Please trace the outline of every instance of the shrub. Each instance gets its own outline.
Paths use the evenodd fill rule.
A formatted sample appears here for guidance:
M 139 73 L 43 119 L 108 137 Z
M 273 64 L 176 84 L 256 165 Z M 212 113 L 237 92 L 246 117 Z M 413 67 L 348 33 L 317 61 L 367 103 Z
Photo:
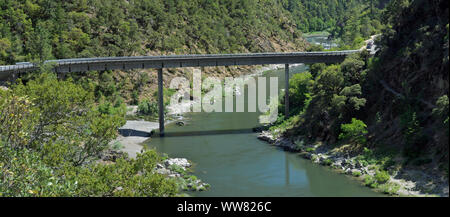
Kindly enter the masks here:
M 329 159 L 325 159 L 322 164 L 328 166 L 330 166 L 332 164 L 332 160 L 328 158 Z
M 153 150 L 148 150 L 143 153 L 139 153 L 135 159 L 119 159 L 113 164 L 96 164 L 89 167 L 73 168 L 69 168 L 64 173 L 73 174 L 77 173 L 73 178 L 77 180 L 78 186 L 75 196 L 135 196 L 139 197 L 146 196 L 157 196 L 162 197 L 171 196 L 175 196 L 178 192 L 176 184 L 173 179 L 169 179 L 162 175 L 153 172 L 156 165 L 160 160 L 159 155 Z
M 24 196 L 22 197 L 45 196 L 70 196 L 75 191 L 76 185 L 75 181 L 69 181 L 56 174 L 55 170 L 44 163 L 38 153 L 25 148 L 13 148 L 0 140 L 0 170 L 2 171 L 0 174 L 0 196 L 10 197 Z
M 151 102 L 148 100 L 142 100 L 138 105 L 138 112 L 143 115 L 154 115 L 158 114 L 158 104 L 155 102 Z
M 313 147 L 308 147 L 308 149 L 307 147 L 305 151 L 308 152 L 314 152 L 315 150 L 315 148 Z
M 402 131 L 406 143 L 404 147 L 403 153 L 409 160 L 417 158 L 421 155 L 428 138 L 426 136 L 423 132 L 420 121 L 417 117 L 417 113 L 410 107 L 400 116 L 401 121 Z
M 442 127 L 446 130 L 447 136 L 449 133 L 449 123 L 448 125 L 449 117 L 449 99 L 447 95 L 442 95 L 436 102 L 436 108 L 434 108 L 432 112 L 434 117 L 440 121 L 442 125 Z
M 366 175 L 364 178 L 365 182 L 364 180 L 366 186 L 373 188 L 375 188 L 379 185 L 378 184 L 374 178 L 375 177 L 369 176 L 371 175 Z
M 106 101 L 103 99 L 99 104 L 97 107 L 99 112 L 102 114 L 109 115 L 115 115 L 124 116 L 126 113 L 126 105 L 122 102 L 124 101 L 119 100 L 114 104 L 108 101 Z
M 4 143 L 0 142 L 0 180 L 0 196 L 84 196 L 137 196 L 141 197 L 146 196 L 156 196 L 160 197 L 175 196 L 178 192 L 178 188 L 174 180 L 154 172 L 155 164 L 162 160 L 154 150 L 150 150 L 143 153 L 139 153 L 135 159 L 129 159 L 119 158 L 114 164 L 89 164 L 82 166 L 74 166 L 71 164 L 62 164 L 57 167 L 52 167 L 41 160 L 41 153 L 36 151 L 25 148 L 21 149 L 14 149 Z
M 138 105 L 139 101 L 139 94 L 137 90 L 134 90 L 131 94 L 131 104 L 134 105 Z
M 382 191 L 382 192 L 386 194 L 393 195 L 397 194 L 398 190 L 399 192 L 400 186 L 400 185 L 396 183 L 386 183 L 379 186 L 379 187 Z
M 356 177 L 360 177 L 362 175 L 360 171 L 354 171 L 353 170 L 352 175 Z
M 32 104 L 28 97 L 24 96 L 22 97 L 18 96 L 14 96 L 11 91 L 2 91 L 0 88 L 0 140 L 2 139 L 12 147 L 14 148 L 28 145 L 29 139 L 29 135 L 34 124 L 36 120 L 32 114 L 31 106 Z
M 375 175 L 375 179 L 378 183 L 382 184 L 387 182 L 390 178 L 390 176 L 387 171 L 377 171 Z
M 107 108 L 96 108 L 93 94 L 87 91 L 80 85 L 73 83 L 71 79 L 63 81 L 57 79 L 55 74 L 47 73 L 42 73 L 32 80 L 28 81 L 25 85 L 20 82 L 12 86 L 10 92 L 4 93 L 1 102 L 11 102 L 7 104 L 0 103 L 0 111 L 2 111 L 1 123 L 1 137 L 11 137 L 7 134 L 15 135 L 15 141 L 6 138 L 7 145 L 14 147 L 21 143 L 32 149 L 40 152 L 43 160 L 51 166 L 69 162 L 75 165 L 80 165 L 87 161 L 95 159 L 101 153 L 117 135 L 117 128 L 124 124 L 124 115 L 119 112 L 109 112 Z M 22 129 L 11 130 L 19 125 Z
M 289 82 L 289 88 L 290 108 L 298 111 L 302 111 L 304 106 L 305 106 L 305 101 L 309 99 L 310 97 L 309 95 L 311 87 L 313 83 L 312 76 L 309 72 L 303 72 L 305 73 L 301 73 L 295 74 L 293 75 Z M 284 105 L 284 97 L 282 101 Z
M 355 141 L 359 143 L 364 144 L 366 141 L 365 135 L 367 134 L 367 125 L 362 121 L 355 118 L 352 118 L 352 122 L 349 124 L 343 124 L 341 125 L 341 129 L 342 133 L 339 135 L 339 139 L 344 140 L 350 140 Z
M 19 97 L 29 97 L 32 107 L 29 120 L 33 122 L 28 133 L 23 135 L 23 138 L 28 141 L 28 146 L 42 153 L 42 159 L 50 165 L 58 165 L 64 162 L 70 162 L 76 165 L 80 165 L 87 161 L 92 160 L 98 156 L 101 152 L 109 146 L 109 142 L 116 138 L 117 134 L 117 128 L 125 124 L 124 113 L 109 111 L 103 108 L 99 108 L 95 106 L 94 96 L 92 92 L 87 91 L 80 85 L 73 83 L 71 79 L 63 81 L 57 79 L 55 74 L 47 73 L 37 75 L 36 79 L 28 81 L 26 85 L 20 83 L 12 86 L 12 94 Z M 7 129 L 14 123 L 6 126 Z

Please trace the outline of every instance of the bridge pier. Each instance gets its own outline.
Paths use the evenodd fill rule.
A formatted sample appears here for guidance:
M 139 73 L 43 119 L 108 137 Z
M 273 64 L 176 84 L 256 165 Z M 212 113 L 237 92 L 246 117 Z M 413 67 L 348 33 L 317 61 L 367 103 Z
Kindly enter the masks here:
M 14 84 L 16 80 L 19 76 L 18 77 L 18 72 L 14 72 L 9 76 L 8 81 L 9 79 L 10 84 Z
M 163 92 L 163 68 L 159 68 L 158 71 L 158 103 L 159 107 L 158 111 L 159 121 L 160 137 L 163 137 L 164 135 L 164 111 Z
M 287 119 L 289 116 L 289 64 L 285 64 L 285 118 Z

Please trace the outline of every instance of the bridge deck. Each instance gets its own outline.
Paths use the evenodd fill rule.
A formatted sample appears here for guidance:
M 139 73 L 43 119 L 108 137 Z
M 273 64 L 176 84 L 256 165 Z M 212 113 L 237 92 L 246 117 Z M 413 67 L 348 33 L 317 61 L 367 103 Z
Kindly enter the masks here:
M 230 54 L 212 54 L 157 56 L 116 57 L 84 58 L 71 59 L 49 60 L 44 62 L 44 64 L 48 63 L 54 65 L 54 71 L 58 73 L 79 72 L 97 70 L 112 70 L 116 69 L 123 70 L 133 69 L 152 68 L 158 69 L 158 89 L 159 115 L 160 135 L 164 136 L 163 85 L 163 68 L 194 67 L 217 66 L 248 65 L 281 64 L 285 64 L 286 89 L 289 89 L 289 64 L 300 63 L 335 63 L 343 61 L 347 55 L 359 52 L 359 50 L 350 50 L 346 51 L 318 52 L 269 53 Z M 14 78 L 16 73 L 36 70 L 40 67 L 36 64 L 27 63 L 14 65 L 0 66 L 0 81 L 12 77 Z M 285 115 L 288 116 L 289 112 L 289 107 L 285 106 Z M 289 102 L 289 93 L 284 96 L 288 105 Z
M 185 55 L 155 56 L 116 57 L 82 58 L 71 59 L 49 60 L 43 63 L 54 64 L 55 71 L 60 73 L 88 71 L 95 70 L 109 70 L 118 69 L 122 70 L 146 68 L 167 68 L 190 67 L 219 66 L 246 65 L 283 64 L 306 63 L 315 63 L 319 62 L 328 63 L 333 63 L 343 61 L 347 55 L 358 52 L 358 50 L 350 50 L 348 51 L 316 52 L 269 53 L 228 54 L 207 54 Z M 34 64 L 21 64 L 15 65 L 0 66 L 0 79 L 5 76 L 15 72 L 22 72 L 35 70 L 39 67 Z

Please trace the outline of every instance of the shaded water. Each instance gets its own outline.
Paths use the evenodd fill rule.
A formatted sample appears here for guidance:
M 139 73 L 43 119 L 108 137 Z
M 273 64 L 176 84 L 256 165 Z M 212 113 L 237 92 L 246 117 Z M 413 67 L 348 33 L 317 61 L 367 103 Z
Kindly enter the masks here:
M 211 190 L 193 193 L 194 196 L 381 196 L 348 177 L 336 173 L 325 167 L 313 163 L 300 157 L 296 154 L 286 152 L 257 139 L 257 134 L 250 131 L 253 127 L 259 126 L 258 119 L 259 113 L 240 112 L 223 113 L 192 113 L 184 114 L 188 124 L 181 127 L 174 124 L 169 125 L 165 128 L 167 136 L 162 138 L 153 138 L 148 142 L 149 146 L 172 157 L 179 157 L 186 158 L 195 163 L 194 174 L 205 182 L 211 184 Z M 270 71 L 263 76 L 277 76 L 279 81 L 279 94 L 284 85 L 284 69 Z M 290 68 L 291 75 L 307 70 L 307 66 L 302 65 Z

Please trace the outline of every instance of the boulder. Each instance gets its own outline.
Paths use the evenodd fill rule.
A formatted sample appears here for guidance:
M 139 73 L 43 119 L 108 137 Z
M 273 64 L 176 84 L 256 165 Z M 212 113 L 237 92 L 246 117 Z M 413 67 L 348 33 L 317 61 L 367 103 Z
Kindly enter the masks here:
M 266 131 L 264 131 L 260 133 L 257 138 L 260 140 L 265 141 L 269 143 L 274 143 L 275 140 L 274 139 L 270 132 Z
M 191 167 L 191 165 L 188 161 L 187 159 L 183 158 L 171 158 L 166 160 L 165 159 L 164 164 L 167 166 L 165 167 L 170 167 L 172 165 L 176 165 L 182 167 L 184 169 L 189 168 L 187 167 Z
M 177 120 L 176 125 L 181 126 L 185 126 L 185 122 L 182 121 L 178 121 Z

